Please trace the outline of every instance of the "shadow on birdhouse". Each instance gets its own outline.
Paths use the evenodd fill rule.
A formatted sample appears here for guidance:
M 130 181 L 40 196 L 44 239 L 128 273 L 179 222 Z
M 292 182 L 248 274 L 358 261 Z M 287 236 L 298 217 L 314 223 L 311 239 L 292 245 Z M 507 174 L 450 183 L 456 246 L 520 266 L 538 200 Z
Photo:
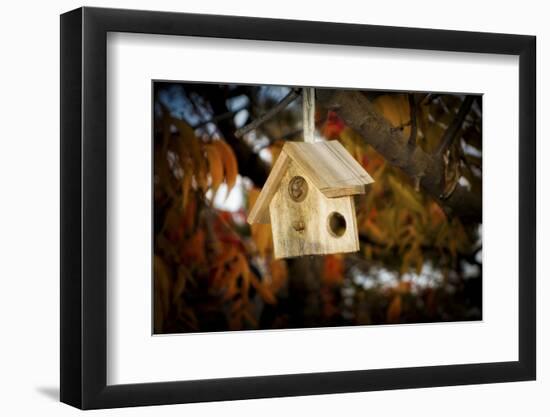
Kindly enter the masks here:
M 282 258 L 306 255 L 354 252 L 359 250 L 358 234 L 353 196 L 365 193 L 365 185 L 370 184 L 373 180 L 360 164 L 352 157 L 338 141 L 313 143 L 299 142 L 286 142 L 248 218 L 248 223 L 271 223 L 275 258 Z

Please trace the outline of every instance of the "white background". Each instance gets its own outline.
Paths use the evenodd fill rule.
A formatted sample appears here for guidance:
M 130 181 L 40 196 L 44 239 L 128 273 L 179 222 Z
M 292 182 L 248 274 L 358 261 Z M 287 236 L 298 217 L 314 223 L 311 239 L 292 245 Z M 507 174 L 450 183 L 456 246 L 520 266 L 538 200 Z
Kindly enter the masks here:
M 518 200 L 518 57 L 317 45 L 126 34 L 110 34 L 107 43 L 108 218 L 108 384 L 115 384 L 332 371 L 508 361 L 517 361 L 518 225 L 518 206 L 509 202 Z M 407 90 L 423 90 L 483 93 L 483 186 L 484 190 L 483 249 L 483 322 L 473 322 L 294 330 L 151 336 L 151 203 L 151 124 L 151 79 L 247 82 L 284 85 L 288 84 Z M 226 65 L 221 72 L 219 62 L 231 62 L 234 55 L 247 64 Z M 503 171 L 507 173 L 507 189 L 501 187 Z M 503 224 L 507 224 L 507 239 L 502 239 Z M 292 66 L 280 65 L 292 61 Z
M 0 219 L 0 275 L 2 286 L 0 305 L 2 336 L 0 361 L 2 398 L 0 409 L 5 415 L 24 415 L 42 413 L 49 415 L 73 415 L 77 411 L 57 403 L 58 388 L 59 234 L 59 45 L 59 13 L 82 5 L 73 1 L 60 1 L 55 4 L 36 2 L 10 2 L 3 6 L 0 24 L 2 84 L 0 106 L 0 120 L 2 124 L 2 146 L 0 168 L 2 199 Z M 533 382 L 291 398 L 105 411 L 93 414 L 150 415 L 252 415 L 311 414 L 333 416 L 338 413 L 357 411 L 362 414 L 423 416 L 504 415 L 548 415 L 550 408 L 546 394 L 550 391 L 550 366 L 545 354 L 548 350 L 550 329 L 546 322 L 550 317 L 550 308 L 541 301 L 549 296 L 549 284 L 543 278 L 550 275 L 550 269 L 542 257 L 549 250 L 550 222 L 539 214 L 538 357 L 538 382 Z M 538 65 L 539 213 L 550 210 L 549 194 L 541 186 L 550 179 L 550 168 L 540 163 L 548 155 L 548 146 L 540 140 L 550 132 L 541 119 L 547 106 L 550 90 L 539 76 L 548 68 L 550 29 L 545 22 L 544 3 L 532 1 L 487 4 L 466 0 L 445 7 L 441 2 L 399 1 L 376 3 L 345 1 L 310 2 L 278 1 L 273 3 L 235 0 L 230 2 L 203 0 L 198 2 L 134 1 L 88 1 L 87 5 L 274 17 L 394 25 L 536 34 L 538 38 Z

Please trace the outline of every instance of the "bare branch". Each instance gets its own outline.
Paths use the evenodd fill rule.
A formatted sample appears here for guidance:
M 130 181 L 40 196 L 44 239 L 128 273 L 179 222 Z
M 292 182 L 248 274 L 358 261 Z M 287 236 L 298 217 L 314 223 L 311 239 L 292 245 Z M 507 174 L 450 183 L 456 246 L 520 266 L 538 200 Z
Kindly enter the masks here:
M 470 95 L 467 95 L 461 105 L 459 111 L 455 117 L 452 122 L 448 127 L 443 136 L 439 147 L 436 152 L 437 155 L 442 155 L 452 144 L 454 140 L 461 128 L 466 116 L 470 110 L 475 97 Z
M 235 133 L 236 138 L 240 138 L 249 132 L 255 129 L 259 126 L 272 118 L 277 114 L 283 110 L 293 101 L 300 95 L 300 90 L 296 89 L 292 89 L 282 100 L 261 116 L 249 124 L 239 129 Z
M 193 126 L 193 129 L 196 129 L 201 128 L 211 123 L 215 124 L 221 121 L 232 118 L 233 117 L 238 113 L 243 110 L 245 110 L 250 106 L 247 104 L 233 111 L 229 111 L 219 115 L 214 116 L 208 120 L 200 122 Z
M 232 117 L 217 120 L 216 125 L 219 131 L 228 144 L 232 147 L 238 162 L 240 174 L 249 178 L 259 187 L 263 185 L 269 173 L 269 168 L 265 162 L 253 150 L 246 142 L 235 137 L 235 125 Z M 209 104 L 213 114 L 220 115 L 224 115 L 229 111 L 226 101 L 226 96 L 220 93 L 220 87 L 214 84 L 201 85 L 201 95 Z

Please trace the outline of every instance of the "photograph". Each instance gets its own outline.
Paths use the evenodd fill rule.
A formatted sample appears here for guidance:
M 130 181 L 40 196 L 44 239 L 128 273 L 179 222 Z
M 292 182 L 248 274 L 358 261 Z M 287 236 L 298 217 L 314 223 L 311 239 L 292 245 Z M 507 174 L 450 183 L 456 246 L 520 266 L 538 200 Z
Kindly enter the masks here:
M 153 80 L 152 85 L 153 213 L 152 226 L 153 334 L 190 333 L 477 321 L 483 320 L 482 292 L 482 94 L 346 89 L 339 88 Z

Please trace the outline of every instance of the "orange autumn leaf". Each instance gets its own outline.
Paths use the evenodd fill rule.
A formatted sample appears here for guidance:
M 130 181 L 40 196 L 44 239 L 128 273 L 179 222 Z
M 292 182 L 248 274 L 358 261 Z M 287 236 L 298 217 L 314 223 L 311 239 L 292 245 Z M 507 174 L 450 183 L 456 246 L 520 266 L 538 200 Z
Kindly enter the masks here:
M 219 152 L 221 159 L 223 163 L 225 180 L 228 188 L 228 194 L 232 189 L 236 182 L 237 177 L 238 173 L 238 166 L 236 158 L 234 153 L 232 149 L 224 140 L 218 140 L 213 143 Z
M 182 246 L 180 254 L 182 261 L 188 264 L 190 263 L 195 264 L 202 264 L 206 263 L 205 246 L 205 233 L 203 229 L 198 229 Z
M 183 120 L 175 118 L 172 118 L 172 122 L 179 132 L 180 142 L 179 144 L 180 148 L 180 157 L 189 153 L 193 169 L 193 173 L 197 184 L 202 190 L 206 190 L 207 187 L 206 176 L 207 171 L 205 158 L 203 156 L 203 152 L 200 140 L 196 136 L 193 128 L 188 123 Z
M 271 224 L 252 224 L 251 227 L 252 237 L 253 239 L 259 254 L 264 258 L 273 248 Z
M 431 202 L 429 206 L 429 210 L 428 210 L 431 221 L 433 226 L 437 226 L 446 221 L 446 215 L 440 206 L 435 202 Z
M 342 131 L 344 131 L 345 125 L 342 119 L 333 111 L 328 111 L 327 119 L 322 129 L 322 134 L 328 139 L 337 139 Z
M 182 209 L 186 209 L 192 184 L 192 177 L 190 172 L 186 172 L 183 177 L 181 185 L 182 199 Z
M 242 283 L 241 289 L 243 293 L 247 296 L 250 283 L 250 271 L 247 259 L 242 253 L 238 253 L 237 260 L 238 267 L 241 273 Z
M 242 253 L 238 253 L 235 259 L 232 263 L 228 272 L 223 278 L 223 283 L 226 287 L 226 292 L 223 298 L 227 300 L 232 298 L 239 293 L 239 284 L 238 279 L 241 278 L 242 280 L 241 294 L 243 294 L 247 297 L 251 273 L 250 272 L 247 260 Z
M 334 285 L 338 285 L 342 283 L 344 276 L 344 269 L 343 260 L 340 255 L 328 255 L 324 257 L 323 280 L 325 284 Z
M 211 185 L 212 189 L 215 193 L 222 182 L 224 177 L 224 165 L 219 151 L 217 147 L 211 144 L 205 146 L 209 169 L 211 180 Z
M 276 304 L 277 301 L 271 290 L 262 282 L 258 279 L 254 273 L 250 273 L 250 280 L 252 285 L 265 302 L 269 304 Z
M 373 103 L 377 111 L 381 113 L 394 127 L 403 128 L 403 135 L 407 138 L 410 134 L 410 116 L 410 112 L 407 94 L 389 94 L 391 95 L 384 94 L 374 99 Z
M 218 265 L 223 266 L 228 262 L 231 262 L 237 255 L 237 248 L 233 245 L 229 244 L 225 244 L 222 252 L 219 256 L 216 261 Z
M 380 229 L 369 217 L 365 223 L 364 222 L 364 227 L 371 238 L 375 241 L 379 243 L 384 243 L 387 238 L 386 233 L 381 229 Z
M 400 294 L 396 294 L 392 300 L 388 308 L 387 313 L 387 322 L 390 323 L 398 323 L 400 319 L 402 308 L 402 303 L 401 296 Z
M 170 242 L 175 243 L 179 242 L 182 238 L 185 231 L 185 227 L 182 221 L 181 212 L 177 206 L 172 206 L 167 212 L 165 219 L 164 228 L 166 235 Z
M 195 225 L 197 209 L 197 203 L 195 198 L 191 198 L 183 214 L 182 221 L 183 228 L 186 234 L 190 234 L 190 232 L 194 229 Z
M 410 281 L 400 281 L 398 285 L 397 286 L 396 290 L 398 293 L 405 294 L 409 293 L 411 290 L 412 285 Z

